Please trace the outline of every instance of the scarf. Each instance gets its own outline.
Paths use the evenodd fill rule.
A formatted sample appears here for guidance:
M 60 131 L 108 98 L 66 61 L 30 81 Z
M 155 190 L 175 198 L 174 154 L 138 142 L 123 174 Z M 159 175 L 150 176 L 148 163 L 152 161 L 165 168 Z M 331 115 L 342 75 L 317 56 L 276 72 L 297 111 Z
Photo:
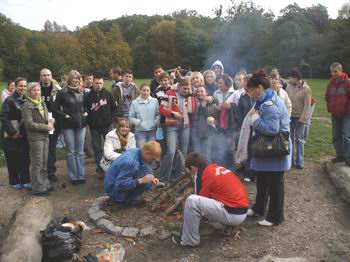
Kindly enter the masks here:
M 274 94 L 274 91 L 270 88 L 266 90 L 265 93 L 260 96 L 256 102 L 254 108 L 255 110 L 259 110 L 261 105 L 272 98 Z
M 119 130 L 116 132 L 120 142 L 121 148 L 126 150 L 126 148 L 128 144 L 128 134 L 126 135 L 122 135 L 119 131 Z
M 39 109 L 39 113 L 45 118 L 45 110 L 42 103 L 41 97 L 39 97 L 36 99 L 32 99 L 32 98 L 28 96 L 27 99 L 32 103 Z

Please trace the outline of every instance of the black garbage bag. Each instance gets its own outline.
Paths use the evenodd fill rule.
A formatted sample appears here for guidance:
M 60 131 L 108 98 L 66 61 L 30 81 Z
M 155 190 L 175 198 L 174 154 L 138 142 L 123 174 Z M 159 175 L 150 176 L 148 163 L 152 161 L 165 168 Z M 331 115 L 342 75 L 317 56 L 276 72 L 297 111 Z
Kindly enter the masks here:
M 71 258 L 75 252 L 76 252 L 81 248 L 82 242 L 82 228 L 78 226 L 73 230 L 68 227 L 63 227 L 62 224 L 68 219 L 64 219 L 61 223 L 55 220 L 52 221 L 45 230 L 41 231 L 42 239 L 43 257 L 43 261 L 49 261 L 56 262 Z

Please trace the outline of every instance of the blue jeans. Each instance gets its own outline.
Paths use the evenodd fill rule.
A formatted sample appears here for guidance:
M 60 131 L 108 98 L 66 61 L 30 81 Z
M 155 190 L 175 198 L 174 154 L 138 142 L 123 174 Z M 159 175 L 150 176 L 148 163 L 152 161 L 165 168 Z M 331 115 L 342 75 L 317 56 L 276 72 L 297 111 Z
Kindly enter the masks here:
M 304 134 L 305 124 L 300 122 L 298 122 L 298 118 L 292 117 L 291 116 L 290 129 L 290 134 L 292 142 L 292 161 L 293 165 L 298 165 L 296 166 L 304 167 L 304 147 L 305 141 Z
M 56 165 L 55 167 L 56 159 L 56 148 L 58 140 L 59 134 L 61 133 L 57 132 L 53 132 L 55 133 L 51 135 L 49 135 L 49 144 L 48 155 L 47 166 L 47 170 L 48 176 L 51 176 L 55 175 L 56 171 Z
M 67 167 L 68 175 L 71 180 L 85 180 L 85 173 L 84 162 L 85 164 L 84 155 L 84 143 L 85 137 L 86 127 L 79 129 L 63 129 L 62 131 L 64 135 L 67 149 Z
M 153 130 L 149 131 L 141 131 L 135 132 L 136 144 L 138 148 L 142 149 L 144 144 L 149 141 L 154 140 L 155 140 L 155 136 L 156 130 Z
M 314 112 L 315 108 L 315 104 L 314 104 L 310 106 L 310 117 L 306 125 L 305 124 L 304 135 L 305 141 L 307 140 L 308 136 L 311 123 L 311 118 Z
M 173 164 L 173 160 L 177 149 L 181 149 L 180 150 L 184 158 L 186 156 L 189 142 L 190 132 L 190 128 L 180 128 L 172 126 L 167 126 L 166 131 L 167 147 L 167 151 L 163 159 L 163 162 L 161 167 L 160 174 L 159 178 L 160 182 L 168 183 L 170 181 Z M 180 177 L 184 171 L 183 160 L 182 162 L 179 156 L 176 162 L 176 173 L 174 179 L 176 179 Z
M 198 136 L 197 127 L 191 127 L 191 137 L 193 148 L 194 151 L 197 152 L 201 153 L 205 159 L 208 163 L 211 163 L 211 157 L 210 153 L 211 145 L 211 135 L 207 135 L 209 136 L 204 138 L 199 138 Z
M 332 117 L 332 123 L 333 139 L 333 143 L 336 153 L 337 157 L 341 158 L 345 160 L 350 159 L 350 113 L 346 113 L 344 117 L 340 119 L 335 119 L 337 118 Z

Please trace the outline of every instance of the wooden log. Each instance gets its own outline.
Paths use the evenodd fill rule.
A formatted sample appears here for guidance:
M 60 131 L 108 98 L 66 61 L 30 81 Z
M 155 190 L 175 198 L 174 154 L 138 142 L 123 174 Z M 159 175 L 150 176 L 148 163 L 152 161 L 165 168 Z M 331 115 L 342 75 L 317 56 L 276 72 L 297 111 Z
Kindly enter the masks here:
M 179 180 L 174 186 L 169 186 L 169 188 L 165 190 L 159 195 L 158 194 L 156 199 L 154 198 L 152 199 L 152 203 L 150 207 L 150 211 L 154 211 L 160 208 L 161 205 L 165 202 L 165 203 L 169 202 L 169 199 L 173 199 L 174 195 L 179 194 L 187 187 L 192 187 L 192 182 L 190 177 L 186 176 L 185 176 Z
M 182 195 L 181 195 L 174 200 L 174 203 L 165 210 L 165 215 L 168 215 L 172 213 L 177 207 L 183 203 L 186 199 L 193 191 L 192 187 L 189 187 L 185 189 Z

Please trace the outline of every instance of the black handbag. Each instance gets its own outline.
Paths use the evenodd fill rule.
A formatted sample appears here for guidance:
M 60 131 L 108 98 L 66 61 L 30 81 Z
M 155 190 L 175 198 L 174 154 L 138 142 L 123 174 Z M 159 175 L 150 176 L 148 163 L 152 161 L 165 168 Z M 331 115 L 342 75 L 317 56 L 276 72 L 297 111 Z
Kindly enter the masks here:
M 289 133 L 287 132 L 280 132 L 274 136 L 270 136 L 261 134 L 256 135 L 252 137 L 252 142 L 251 146 L 252 154 L 255 157 L 279 157 L 289 155 L 290 151 L 289 138 Z

